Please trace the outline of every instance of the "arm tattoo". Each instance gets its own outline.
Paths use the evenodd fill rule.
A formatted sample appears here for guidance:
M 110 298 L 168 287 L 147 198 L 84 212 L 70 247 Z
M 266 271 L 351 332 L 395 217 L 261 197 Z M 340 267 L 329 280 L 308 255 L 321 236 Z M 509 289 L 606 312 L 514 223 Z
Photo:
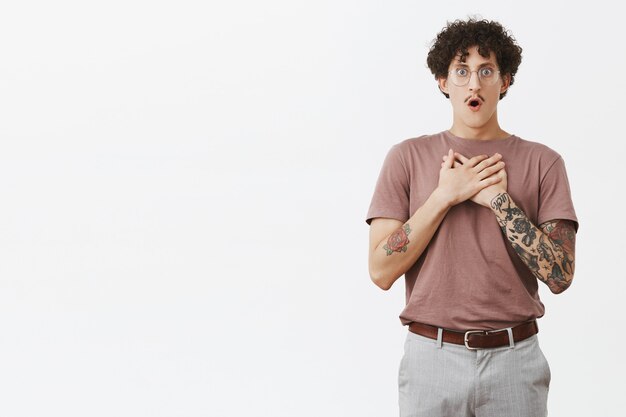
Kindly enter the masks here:
M 561 263 L 562 270 L 569 274 L 573 274 L 575 261 L 574 257 L 575 249 L 575 235 L 576 237 L 575 227 L 572 221 L 564 220 L 547 221 L 540 226 L 544 232 L 554 242 L 563 249 L 564 258 Z
M 500 193 L 491 200 L 491 208 L 496 215 L 500 228 L 520 258 L 528 267 L 535 277 L 546 284 L 553 293 L 560 293 L 569 287 L 573 279 L 574 269 L 575 227 L 572 220 L 554 220 L 546 222 L 541 225 L 541 230 L 532 224 L 525 214 L 513 201 L 508 193 Z
M 410 227 L 407 223 L 400 228 L 389 236 L 387 243 L 383 247 L 386 251 L 388 256 L 394 252 L 406 252 L 407 248 L 409 242 L 408 235 L 411 231 Z

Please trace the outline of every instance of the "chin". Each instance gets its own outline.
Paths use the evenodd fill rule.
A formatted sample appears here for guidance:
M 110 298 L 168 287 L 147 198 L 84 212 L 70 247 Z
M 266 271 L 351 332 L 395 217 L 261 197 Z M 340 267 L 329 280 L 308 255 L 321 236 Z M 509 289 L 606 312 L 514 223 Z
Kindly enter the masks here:
M 488 124 L 489 120 L 490 119 L 486 119 L 482 120 L 468 120 L 464 121 L 464 123 L 467 127 L 474 128 L 482 128 Z
M 474 116 L 476 117 L 468 117 L 463 120 L 465 124 L 469 127 L 475 128 L 479 128 L 484 126 L 488 124 L 492 119 L 494 115 L 493 113 L 492 113 L 488 115 L 484 114 L 478 114 Z

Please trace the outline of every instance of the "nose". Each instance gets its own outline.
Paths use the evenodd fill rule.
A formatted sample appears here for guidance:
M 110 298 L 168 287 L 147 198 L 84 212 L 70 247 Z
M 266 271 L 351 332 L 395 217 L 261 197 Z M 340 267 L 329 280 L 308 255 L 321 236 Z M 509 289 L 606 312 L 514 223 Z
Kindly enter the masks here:
M 470 90 L 474 91 L 480 89 L 480 80 L 477 71 L 472 71 L 470 74 L 470 79 L 468 85 Z

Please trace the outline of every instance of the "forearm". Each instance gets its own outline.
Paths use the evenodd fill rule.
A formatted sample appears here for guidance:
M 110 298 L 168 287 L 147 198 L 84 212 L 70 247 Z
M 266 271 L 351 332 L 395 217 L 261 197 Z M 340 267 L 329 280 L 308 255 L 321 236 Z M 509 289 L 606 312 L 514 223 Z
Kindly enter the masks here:
M 503 233 L 520 258 L 528 267 L 536 278 L 545 283 L 553 293 L 560 293 L 567 289 L 572 282 L 574 270 L 574 262 L 560 244 L 556 242 L 543 232 L 530 221 L 522 210 L 517 206 L 507 192 L 497 194 L 491 201 L 491 208 L 495 215 Z
M 398 229 L 377 245 L 370 258 L 370 269 L 375 272 L 373 278 L 377 285 L 384 289 L 389 289 L 397 279 L 405 273 L 419 258 L 429 243 L 451 206 L 445 199 L 440 191 L 436 189 L 419 209 Z

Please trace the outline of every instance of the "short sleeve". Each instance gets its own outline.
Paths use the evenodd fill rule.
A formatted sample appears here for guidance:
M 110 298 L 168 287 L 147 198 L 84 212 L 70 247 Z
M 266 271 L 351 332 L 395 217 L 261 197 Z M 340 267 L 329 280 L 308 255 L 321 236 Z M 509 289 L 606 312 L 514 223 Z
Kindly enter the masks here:
M 579 224 L 572 201 L 570 188 L 564 161 L 560 155 L 555 162 L 550 166 L 540 183 L 540 189 L 538 215 L 538 225 L 548 221 L 560 219 L 571 220 L 575 222 L 575 229 L 578 231 Z
M 383 217 L 396 219 L 404 222 L 409 219 L 409 204 L 410 188 L 409 177 L 402 156 L 402 148 L 397 143 L 389 151 L 383 163 L 375 188 L 369 209 L 366 218 L 367 225 L 371 224 L 372 219 L 378 217 Z

